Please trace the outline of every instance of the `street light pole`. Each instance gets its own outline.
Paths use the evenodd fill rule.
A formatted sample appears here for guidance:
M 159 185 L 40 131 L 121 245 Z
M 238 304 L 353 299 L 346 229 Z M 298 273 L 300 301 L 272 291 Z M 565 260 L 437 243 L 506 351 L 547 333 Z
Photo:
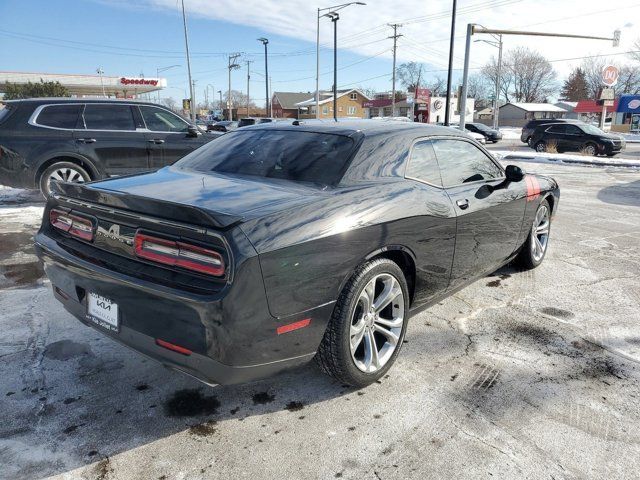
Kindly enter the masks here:
M 181 0 L 184 32 L 185 39 L 186 55 L 188 71 L 188 79 L 190 90 L 190 108 L 191 120 L 195 123 L 195 110 L 193 86 L 191 71 L 190 59 L 188 37 L 187 25 L 185 9 L 184 4 L 184 0 Z
M 390 24 L 394 31 L 393 36 L 388 38 L 393 38 L 393 50 L 392 85 L 392 104 L 391 117 L 395 117 L 396 93 L 396 60 L 397 38 L 403 35 L 401 34 L 397 34 L 397 28 L 403 26 L 399 24 Z
M 337 123 L 337 23 L 339 19 L 339 14 L 335 12 L 329 12 L 327 15 L 331 20 L 334 26 L 334 59 L 333 92 L 333 118 Z
M 103 81 L 103 76 L 104 72 L 101 67 L 98 67 L 96 71 L 99 75 L 100 76 L 101 86 L 103 97 L 106 97 L 105 89 Z
M 265 80 L 266 84 L 265 89 L 265 115 L 269 115 L 269 106 L 270 102 L 269 93 L 269 86 L 268 63 L 268 48 L 267 46 L 270 41 L 266 38 L 262 37 L 257 39 L 264 44 L 265 59 Z
M 227 101 L 228 115 L 228 120 L 233 121 L 232 114 L 232 107 L 231 86 L 231 71 L 235 68 L 239 68 L 239 65 L 236 64 L 235 61 L 241 54 L 233 54 L 228 56 L 228 97 Z
M 250 96 L 250 63 L 252 63 L 253 62 L 248 60 L 246 61 L 247 69 L 247 96 L 246 105 L 247 113 L 247 117 L 249 117 L 250 113 L 249 114 Z
M 499 129 L 499 107 L 500 85 L 501 76 L 502 60 L 503 47 L 502 34 L 498 35 L 499 39 L 499 50 L 498 63 L 496 75 L 496 81 L 494 101 L 493 129 Z
M 316 63 L 316 93 L 315 97 L 316 111 L 316 119 L 320 119 L 319 102 L 319 77 L 320 61 L 319 57 L 320 49 L 320 34 L 319 30 L 320 26 L 320 20 L 321 16 L 328 16 L 326 15 L 321 15 L 321 12 L 325 11 L 329 11 L 336 12 L 351 5 L 366 5 L 366 2 L 355 1 L 357 2 L 349 2 L 344 4 L 338 5 L 322 8 L 317 8 L 317 20 Z
M 218 91 L 219 95 L 219 107 L 222 111 L 223 114 L 224 106 L 223 108 L 222 91 L 220 90 Z

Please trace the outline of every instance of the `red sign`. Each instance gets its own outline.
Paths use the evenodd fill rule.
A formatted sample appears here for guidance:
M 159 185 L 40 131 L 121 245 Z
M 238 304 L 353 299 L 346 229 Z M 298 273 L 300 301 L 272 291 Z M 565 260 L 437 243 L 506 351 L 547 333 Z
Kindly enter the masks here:
M 144 85 L 157 86 L 159 82 L 157 79 L 132 78 L 121 77 L 119 82 L 123 85 Z
M 610 87 L 615 85 L 617 83 L 619 75 L 619 69 L 613 65 L 609 65 L 603 68 L 602 75 L 602 83 L 605 85 Z
M 431 94 L 430 90 L 426 88 L 417 88 L 415 92 L 415 101 L 418 102 L 425 102 L 429 101 Z

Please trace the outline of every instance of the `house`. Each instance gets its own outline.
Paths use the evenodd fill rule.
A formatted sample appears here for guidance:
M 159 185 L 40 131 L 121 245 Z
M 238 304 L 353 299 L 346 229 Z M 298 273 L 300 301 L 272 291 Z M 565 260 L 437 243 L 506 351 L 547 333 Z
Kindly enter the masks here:
M 363 103 L 371 99 L 357 89 L 350 89 L 348 90 L 337 90 L 336 100 L 338 112 L 336 117 L 365 118 L 365 110 L 363 107 Z M 328 119 L 333 118 L 334 114 L 333 109 L 333 92 L 320 91 L 319 100 L 320 113 L 319 118 L 324 119 Z M 315 96 L 304 101 L 297 103 L 299 119 L 309 119 L 316 118 L 316 101 Z
M 566 110 L 550 103 L 530 103 L 510 102 L 500 106 L 499 112 L 499 122 L 500 126 L 523 127 L 529 120 L 536 119 L 545 119 L 564 118 Z
M 493 108 L 488 107 L 483 109 L 476 112 L 476 119 L 480 121 L 485 120 L 492 120 L 493 118 Z
M 366 101 L 363 103 L 364 113 L 363 118 L 386 117 L 409 117 L 413 107 L 413 103 L 411 104 L 407 103 L 407 98 L 396 98 L 395 111 L 392 112 L 392 102 L 391 98 L 378 98 L 381 96 L 377 95 L 375 99 Z
M 306 100 L 313 95 L 311 92 L 274 92 L 271 100 L 273 117 L 280 118 L 291 118 L 298 119 L 298 109 L 297 104 Z
M 579 119 L 579 114 L 575 110 L 579 103 L 579 102 L 560 100 L 553 105 L 562 108 L 567 112 L 564 117 L 570 119 Z

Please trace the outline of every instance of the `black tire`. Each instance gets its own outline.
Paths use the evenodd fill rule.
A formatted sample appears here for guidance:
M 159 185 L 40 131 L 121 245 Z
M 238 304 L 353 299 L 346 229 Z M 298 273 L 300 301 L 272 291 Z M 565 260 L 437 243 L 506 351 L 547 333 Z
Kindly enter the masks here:
M 607 153 L 606 156 L 609 157 L 615 157 L 613 156 L 617 155 L 618 152 L 610 152 L 612 153 Z
M 540 141 L 536 143 L 534 147 L 535 151 L 541 153 L 546 151 L 546 145 L 544 141 Z
M 583 149 L 584 152 L 589 155 L 598 156 L 598 147 L 596 144 L 592 143 L 586 143 Z M 590 149 L 593 148 L 592 152 L 586 151 L 589 149 Z
M 541 208 L 545 207 L 549 214 L 549 224 L 546 243 L 541 258 L 535 258 L 533 251 L 533 231 L 536 226 L 536 221 L 532 225 L 527 236 L 527 238 L 520 251 L 513 262 L 514 265 L 522 269 L 527 270 L 538 267 L 543 261 L 546 255 L 546 251 L 548 250 L 548 241 L 550 233 L 551 223 L 551 211 L 550 206 L 547 200 L 543 200 L 536 210 L 536 216 Z
M 39 179 L 39 188 L 46 199 L 50 193 L 50 185 L 49 185 L 51 178 L 56 172 L 65 170 L 75 172 L 80 176 L 74 175 L 68 178 L 75 183 L 83 183 L 91 180 L 90 174 L 82 167 L 73 162 L 65 161 L 60 161 L 52 164 L 43 171 Z M 81 176 L 82 182 L 78 181 Z
M 323 372 L 346 384 L 357 387 L 364 387 L 383 377 L 394 363 L 401 349 L 408 322 L 409 304 L 409 293 L 407 283 L 402 271 L 396 263 L 386 258 L 379 258 L 365 263 L 359 267 L 350 279 L 342 291 L 337 301 L 331 318 L 315 358 L 317 364 Z M 379 274 L 389 274 L 397 280 L 401 288 L 404 301 L 404 319 L 395 349 L 384 365 L 376 371 L 371 373 L 365 372 L 359 369 L 351 355 L 350 342 L 350 332 L 352 320 L 361 293 L 369 282 Z

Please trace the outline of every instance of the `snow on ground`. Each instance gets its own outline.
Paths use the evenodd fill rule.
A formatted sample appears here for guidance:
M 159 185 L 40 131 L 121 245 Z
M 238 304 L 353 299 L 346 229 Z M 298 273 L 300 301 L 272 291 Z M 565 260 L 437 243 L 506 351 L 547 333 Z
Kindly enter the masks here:
M 521 135 L 521 128 L 513 127 L 500 127 L 499 130 L 502 134 L 503 136 L 503 140 L 519 140 Z
M 618 134 L 620 135 L 625 139 L 627 143 L 640 143 L 640 133 L 622 133 Z
M 491 153 L 499 160 L 514 160 L 539 163 L 572 164 L 599 166 L 606 166 L 623 167 L 640 168 L 640 160 L 610 157 L 598 157 L 576 154 L 540 153 L 533 151 L 530 153 L 524 153 L 505 150 L 492 150 Z
M 8 186 L 0 185 L 0 205 L 23 203 L 27 201 L 41 201 L 42 197 L 37 190 L 16 189 Z

